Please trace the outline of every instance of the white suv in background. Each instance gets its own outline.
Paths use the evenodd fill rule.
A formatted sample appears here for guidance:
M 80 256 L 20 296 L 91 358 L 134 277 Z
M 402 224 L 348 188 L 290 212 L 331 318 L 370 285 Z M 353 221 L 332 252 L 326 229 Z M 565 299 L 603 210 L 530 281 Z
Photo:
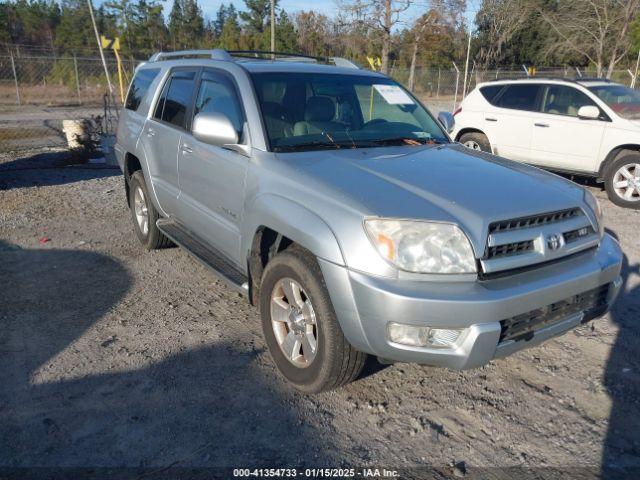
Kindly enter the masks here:
M 533 78 L 529 79 L 497 81 L 480 84 L 464 100 L 455 112 L 451 137 L 469 147 L 559 172 L 591 176 L 604 183 L 610 200 L 622 207 L 640 208 L 640 93 L 622 85 L 599 79 L 582 79 L 576 80 Z

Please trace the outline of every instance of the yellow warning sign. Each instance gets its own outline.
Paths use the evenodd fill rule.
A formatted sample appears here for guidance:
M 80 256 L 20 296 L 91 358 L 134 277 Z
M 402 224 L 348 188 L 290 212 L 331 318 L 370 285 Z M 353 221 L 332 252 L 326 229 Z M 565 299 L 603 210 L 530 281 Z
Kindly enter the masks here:
M 375 58 L 367 56 L 367 60 L 372 70 L 376 70 L 377 68 L 375 67 L 381 67 L 382 63 L 380 57 Z
M 103 35 L 101 35 L 101 45 L 103 49 L 108 49 L 119 50 L 120 48 L 119 38 L 117 37 L 113 39 L 108 38 Z

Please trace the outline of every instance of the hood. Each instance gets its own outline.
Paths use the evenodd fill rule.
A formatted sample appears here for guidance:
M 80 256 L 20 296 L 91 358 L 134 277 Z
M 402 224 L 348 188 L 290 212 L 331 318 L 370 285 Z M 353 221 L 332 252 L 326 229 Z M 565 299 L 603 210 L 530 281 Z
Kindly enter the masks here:
M 286 162 L 295 174 L 306 177 L 299 180 L 310 186 L 329 188 L 351 207 L 361 210 L 364 216 L 422 219 L 457 223 L 464 229 L 478 250 L 483 250 L 488 226 L 490 222 L 583 206 L 583 191 L 581 187 L 563 178 L 526 165 L 468 149 L 456 143 L 439 146 L 401 147 L 329 150 L 278 154 L 278 158 Z

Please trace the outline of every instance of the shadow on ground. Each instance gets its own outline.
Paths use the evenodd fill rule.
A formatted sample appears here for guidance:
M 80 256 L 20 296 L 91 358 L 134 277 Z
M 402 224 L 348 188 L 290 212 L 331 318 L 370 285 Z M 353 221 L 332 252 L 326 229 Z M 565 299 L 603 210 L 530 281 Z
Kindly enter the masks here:
M 638 414 L 640 406 L 640 286 L 630 287 L 630 280 L 640 275 L 640 264 L 630 265 L 625 255 L 622 273 L 624 282 L 621 293 L 611 313 L 612 320 L 617 326 L 619 330 L 606 365 L 604 375 L 604 384 L 612 400 L 612 405 L 607 433 L 603 450 L 602 467 L 603 478 L 639 478 L 635 475 L 640 473 L 640 418 Z M 614 231 L 609 233 L 615 236 Z
M 0 191 L 9 189 L 42 186 L 61 185 L 96 178 L 102 178 L 121 174 L 119 167 L 102 164 L 87 164 L 85 159 L 76 157 L 65 150 L 60 151 L 48 152 L 27 155 L 8 161 L 0 161 Z
M 102 372 L 85 376 L 76 366 L 90 372 L 95 350 L 115 357 L 127 354 L 118 343 L 104 342 L 100 345 L 83 345 L 83 335 L 131 291 L 132 277 L 119 262 L 105 255 L 79 250 L 25 250 L 0 241 L 0 278 L 5 279 L 0 295 L 0 385 L 0 467 L 131 467 L 143 469 L 171 467 L 250 467 L 335 464 L 316 431 L 299 419 L 291 403 L 291 393 L 278 390 L 278 384 L 267 385 L 268 379 L 255 363 L 256 351 L 237 349 L 232 339 L 194 350 L 188 350 L 135 370 Z M 64 363 L 62 352 L 72 360 Z

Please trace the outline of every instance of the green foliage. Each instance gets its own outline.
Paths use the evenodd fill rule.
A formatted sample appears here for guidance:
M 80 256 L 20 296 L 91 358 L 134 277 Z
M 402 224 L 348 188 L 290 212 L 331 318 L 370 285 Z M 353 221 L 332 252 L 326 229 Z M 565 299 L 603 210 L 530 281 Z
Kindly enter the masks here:
M 50 84 L 63 85 L 74 90 L 77 88 L 75 72 L 73 60 L 69 59 L 62 59 L 56 61 L 53 65 L 49 74 L 46 78 L 46 82 Z
M 194 48 L 223 48 L 231 50 L 271 49 L 270 13 L 270 0 L 226 0 L 213 12 L 204 12 L 196 0 L 172 0 L 166 17 L 162 0 L 109 0 L 103 3 L 94 0 L 96 19 L 100 33 L 110 38 L 119 37 L 123 59 L 147 58 L 152 52 Z M 524 63 L 541 67 L 548 65 L 585 65 L 585 59 L 574 52 L 563 50 L 550 51 L 546 46 L 554 34 L 549 25 L 540 18 L 540 9 L 552 9 L 557 0 L 482 0 L 476 17 L 471 59 L 483 67 L 509 66 L 519 68 Z M 60 54 L 76 53 L 81 56 L 97 56 L 95 38 L 86 0 L 0 0 L 0 42 L 53 48 Z M 424 4 L 414 3 L 413 14 L 422 8 L 422 16 L 404 19 L 393 32 L 390 55 L 390 66 L 395 66 L 395 72 L 410 65 L 416 41 L 416 65 L 451 69 L 453 60 L 460 66 L 465 62 L 467 31 L 464 14 L 467 0 L 431 0 Z M 348 17 L 345 10 L 337 11 L 335 17 L 329 17 L 312 10 L 297 12 L 292 16 L 279 7 L 276 0 L 276 50 L 298 52 L 320 56 L 346 56 L 366 66 L 366 56 L 379 57 L 382 50 L 382 36 L 371 20 Z M 487 45 L 496 44 L 496 35 L 503 35 L 504 28 L 496 29 L 495 5 L 506 7 L 503 11 L 518 18 L 517 27 L 498 42 L 499 46 L 485 56 Z M 631 46 L 628 60 L 634 62 L 640 46 L 640 15 L 631 26 L 629 36 Z M 56 66 L 50 74 L 51 81 L 66 83 L 72 82 L 62 66 Z M 431 19 L 428 27 L 417 36 L 419 22 L 427 17 Z

